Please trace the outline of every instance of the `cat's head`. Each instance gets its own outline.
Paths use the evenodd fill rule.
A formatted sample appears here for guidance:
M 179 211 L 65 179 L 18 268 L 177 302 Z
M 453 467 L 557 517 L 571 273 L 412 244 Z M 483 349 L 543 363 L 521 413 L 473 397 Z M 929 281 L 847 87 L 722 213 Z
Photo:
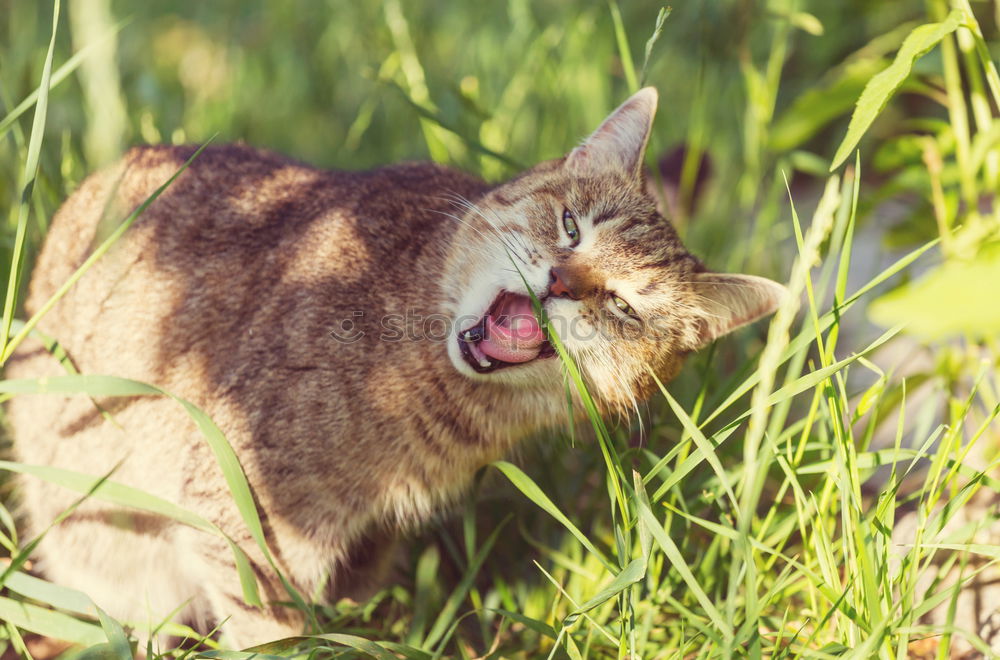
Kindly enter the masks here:
M 684 356 L 732 330 L 774 311 L 785 293 L 784 286 L 756 276 L 710 273 L 682 245 L 673 227 L 658 211 L 644 184 L 642 161 L 657 103 L 656 91 L 650 87 L 637 92 L 609 116 L 587 140 L 563 159 L 542 163 L 476 200 L 455 200 L 463 208 L 445 279 L 457 322 L 447 350 L 455 368 L 470 378 L 524 386 L 548 380 L 561 388 L 561 364 L 532 310 L 529 287 L 562 343 L 579 366 L 592 392 L 610 408 L 633 407 L 636 400 L 648 396 L 653 383 L 649 369 L 664 379 L 674 376 Z

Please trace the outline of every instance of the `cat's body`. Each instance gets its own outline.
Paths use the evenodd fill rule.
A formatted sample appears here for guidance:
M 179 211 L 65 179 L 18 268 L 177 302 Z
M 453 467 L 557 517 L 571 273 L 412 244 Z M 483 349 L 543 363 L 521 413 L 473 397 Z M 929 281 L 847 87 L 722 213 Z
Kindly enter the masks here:
M 501 457 L 527 432 L 568 422 L 561 370 L 533 317 L 513 325 L 496 320 L 525 309 L 525 280 L 550 317 L 608 331 L 613 336 L 578 338 L 579 328 L 557 326 L 607 410 L 630 407 L 650 386 L 644 363 L 669 378 L 687 351 L 774 308 L 781 288 L 756 278 L 705 275 L 636 183 L 656 96 L 644 89 L 567 159 L 545 163 L 497 189 L 466 175 L 431 164 L 400 165 L 365 173 L 324 172 L 239 145 L 206 149 L 123 238 L 43 320 L 40 329 L 58 339 L 81 372 L 122 376 L 154 384 L 205 409 L 226 435 L 249 480 L 277 563 L 299 590 L 310 595 L 327 580 L 334 596 L 364 589 L 377 581 L 395 529 L 415 523 L 464 488 L 478 466 Z M 244 604 L 231 554 L 224 540 L 165 519 L 88 501 L 38 548 L 42 568 L 53 581 L 82 589 L 113 614 L 138 624 L 154 621 L 188 601 L 188 615 L 205 625 L 230 616 L 227 630 L 240 645 L 297 633 L 302 621 L 282 608 L 255 609 Z M 178 404 L 165 396 L 98 401 L 116 421 L 110 423 L 88 397 L 21 396 L 8 407 L 20 459 L 102 476 L 118 465 L 111 478 L 175 502 L 217 524 L 252 557 L 267 601 L 289 599 L 247 532 L 214 457 L 197 427 Z M 33 276 L 27 311 L 32 314 L 78 266 L 105 232 L 104 215 L 116 221 L 141 203 L 194 152 L 189 148 L 134 149 L 118 168 L 91 177 L 65 204 L 55 219 Z M 78 495 L 33 478 L 23 480 L 25 511 L 38 532 Z M 57 376 L 66 372 L 37 341 L 19 349 L 7 377 Z M 657 337 L 623 341 L 630 317 L 654 313 L 660 325 Z

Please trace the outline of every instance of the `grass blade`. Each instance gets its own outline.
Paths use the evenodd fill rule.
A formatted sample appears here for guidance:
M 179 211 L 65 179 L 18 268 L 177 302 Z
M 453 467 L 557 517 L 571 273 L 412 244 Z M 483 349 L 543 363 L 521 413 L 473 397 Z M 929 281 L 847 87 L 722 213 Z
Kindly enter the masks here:
M 89 647 L 106 641 L 106 636 L 101 628 L 93 624 L 82 621 L 66 614 L 31 604 L 0 596 L 0 619 L 17 627 L 43 636 L 67 641 Z
M 89 43 L 74 54 L 61 66 L 52 73 L 45 93 L 55 88 L 75 71 L 92 51 L 123 28 L 127 24 L 127 20 L 119 23 L 99 38 Z M 36 103 L 44 87 L 40 86 L 32 92 L 0 121 L 0 139 L 13 127 L 15 121 Z
M 555 505 L 544 493 L 531 478 L 516 466 L 508 462 L 502 461 L 497 461 L 491 464 L 498 469 L 530 500 L 562 524 L 584 547 L 601 561 L 609 571 L 616 572 L 616 568 L 605 556 Z
M 439 640 L 446 641 L 441 639 L 448 628 L 459 606 L 466 596 L 476 577 L 480 568 L 495 544 L 500 532 L 511 519 L 508 515 L 493 531 L 483 543 L 466 569 L 461 580 L 447 600 L 434 624 L 424 641 L 423 646 L 428 647 L 434 646 Z
M 4 349 L 0 356 L 0 364 L 5 363 L 24 339 L 34 328 L 43 316 L 51 310 L 55 305 L 98 259 L 102 257 L 110 248 L 154 201 L 179 177 L 210 143 L 211 138 L 195 151 L 192 155 L 171 177 L 158 188 L 124 220 L 76 270 L 24 325 L 9 343 L 4 342 Z M 4 339 L 9 335 L 10 323 L 5 321 Z
M 30 465 L 0 460 L 0 469 L 33 476 L 62 487 L 84 494 L 88 497 L 125 507 L 136 509 L 160 515 L 225 539 L 233 552 L 245 600 L 249 604 L 262 606 L 257 588 L 256 579 L 246 555 L 223 531 L 207 520 L 190 511 L 168 501 L 141 490 L 103 478 L 54 467 Z M 0 381 L 0 391 L 6 383 L 12 381 Z
M 55 0 L 53 7 L 52 31 L 43 69 L 37 104 L 35 110 L 22 178 L 20 200 L 18 207 L 16 234 L 5 299 L 2 323 L 0 330 L 0 356 L 8 354 L 6 350 L 19 290 L 28 214 L 28 208 L 30 204 L 39 167 L 40 154 L 45 128 L 48 106 L 48 98 L 51 81 L 51 73 L 60 9 L 60 0 Z M 0 357 L 0 364 L 5 360 Z
M 914 62 L 938 44 L 943 38 L 957 29 L 962 21 L 962 12 L 954 9 L 942 22 L 922 25 L 914 29 L 905 39 L 892 64 L 887 68 L 869 80 L 859 98 L 844 138 L 837 150 L 830 166 L 830 172 L 839 167 L 855 147 L 896 90 L 909 75 Z
M 671 565 L 677 572 L 718 630 L 722 632 L 726 639 L 732 639 L 734 634 L 732 627 L 722 616 L 704 591 L 680 553 L 679 549 L 656 519 L 648 507 L 640 502 L 638 510 L 640 523 L 646 525 L 652 536 L 666 556 Z
M 569 627 L 583 614 L 601 605 L 624 591 L 645 577 L 647 567 L 645 558 L 641 557 L 633 560 L 605 587 L 599 591 L 596 595 L 581 605 L 566 616 L 563 622 L 564 627 Z
M 609 0 L 608 5 L 613 23 L 617 46 L 620 60 L 627 84 L 630 90 L 634 91 L 638 90 L 638 79 L 636 75 L 634 64 L 621 14 L 620 9 L 616 0 Z

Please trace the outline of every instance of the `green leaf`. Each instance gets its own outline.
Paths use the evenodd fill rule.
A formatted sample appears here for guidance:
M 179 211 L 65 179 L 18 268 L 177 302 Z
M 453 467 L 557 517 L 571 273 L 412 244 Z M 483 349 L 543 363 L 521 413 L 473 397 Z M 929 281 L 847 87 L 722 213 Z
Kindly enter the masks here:
M 84 615 L 93 615 L 95 609 L 91 599 L 80 591 L 52 583 L 47 581 L 15 570 L 6 578 L 3 586 L 11 591 L 36 601 L 44 603 L 58 609 Z
M 397 657 L 388 651 L 381 644 L 354 635 L 332 633 L 310 636 L 312 639 L 320 639 L 329 641 L 366 653 L 379 660 L 397 660 Z
M 497 461 L 491 464 L 501 471 L 512 483 L 516 487 L 535 504 L 547 512 L 571 532 L 583 546 L 603 563 L 609 570 L 614 571 L 616 568 L 591 542 L 555 505 L 544 493 L 533 480 L 516 466 L 506 461 Z
M 233 553 L 246 602 L 258 606 L 262 605 L 257 589 L 256 579 L 248 558 L 240 548 L 214 524 L 192 512 L 168 501 L 141 490 L 103 478 L 49 466 L 30 465 L 0 460 L 0 469 L 33 476 L 76 492 L 89 493 L 89 497 L 121 506 L 137 509 L 164 516 L 203 531 L 219 536 L 228 542 Z M 0 381 L 0 392 L 6 383 L 15 381 Z
M 639 503 L 638 512 L 640 523 L 646 525 L 669 562 L 677 572 L 718 630 L 722 631 L 727 640 L 733 638 L 733 627 L 726 621 L 705 592 L 685 561 L 676 545 L 656 519 L 651 510 L 643 503 Z
M 719 480 L 721 486 L 734 508 L 738 507 L 738 502 L 729 482 L 730 478 L 727 474 L 715 452 L 715 448 L 683 408 L 668 391 L 653 371 L 647 365 L 647 370 L 659 388 L 661 393 L 680 422 L 693 441 L 701 455 L 709 464 Z
M 910 74 L 914 62 L 934 47 L 947 35 L 955 31 L 961 25 L 963 14 L 955 9 L 942 22 L 922 25 L 914 29 L 904 41 L 892 64 L 870 80 L 859 98 L 844 139 L 838 148 L 830 168 L 831 172 L 839 167 L 855 147 L 896 90 Z
M 44 636 L 89 646 L 105 642 L 106 636 L 100 627 L 77 619 L 68 615 L 31 604 L 17 601 L 4 597 L 0 597 L 0 620 L 8 622 L 19 628 Z
M 522 614 L 503 609 L 497 609 L 493 610 L 503 616 L 519 623 L 541 634 L 554 640 L 557 638 L 557 633 L 550 625 Z
M 33 195 L 35 181 L 38 173 L 41 147 L 45 131 L 48 105 L 48 95 L 51 83 L 51 74 L 60 10 L 60 0 L 54 0 L 51 37 L 43 67 L 39 94 L 37 100 L 20 188 L 20 198 L 18 206 L 16 231 L 2 318 L 2 330 L 0 330 L 0 355 L 5 355 L 19 289 L 24 251 L 29 205 Z
M 633 560 L 604 588 L 593 597 L 566 616 L 563 623 L 564 627 L 569 627 L 585 612 L 589 611 L 599 606 L 641 580 L 645 577 L 647 565 L 644 556 Z
M 638 90 L 638 81 L 628 41 L 619 6 L 615 0 L 609 0 L 608 5 L 612 18 L 619 55 L 627 85 L 632 92 Z
M 995 561 L 1000 561 L 1000 546 L 991 544 L 971 543 L 922 543 L 921 546 L 925 548 L 930 548 L 969 552 L 975 554 L 988 558 Z M 902 544 L 905 548 L 908 544 Z
M 934 340 L 964 335 L 986 339 L 1000 335 L 1000 305 L 996 304 L 995 295 L 1000 289 L 1000 244 L 994 244 L 983 248 L 975 258 L 969 261 L 951 259 L 941 264 L 917 280 L 904 285 L 874 301 L 869 308 L 869 316 L 876 324 L 885 325 L 900 323 L 905 324 L 905 331 L 929 340 Z
M 258 512 L 248 483 L 234 451 L 220 430 L 206 413 L 193 404 L 152 385 L 114 376 L 88 375 L 69 375 L 56 377 L 33 379 L 16 379 L 0 381 L 0 393 L 15 394 L 32 394 L 55 393 L 66 394 L 83 393 L 92 396 L 137 396 L 144 395 L 167 396 L 181 405 L 198 426 L 213 452 L 229 487 L 235 503 L 250 533 L 277 573 L 277 569 L 267 546 Z M 235 555 L 245 598 L 249 604 L 259 605 L 260 601 L 255 588 L 249 588 L 256 583 L 248 561 L 240 552 Z M 301 602 L 301 596 L 285 581 L 286 588 L 294 599 Z M 235 553 L 237 546 L 230 543 Z
M 438 599 L 440 559 L 440 552 L 437 546 L 429 545 L 421 554 L 417 562 L 415 573 L 411 609 L 412 614 L 408 632 L 405 638 L 406 643 L 413 644 L 420 644 L 425 635 L 428 619 L 435 604 Z
M 133 660 L 133 657 L 128 639 L 121 625 L 116 621 L 107 615 L 108 614 L 98 607 L 97 609 L 102 628 L 108 639 L 108 643 L 110 656 L 118 660 Z
M 425 647 L 433 646 L 441 639 L 453 619 L 460 604 L 464 600 L 488 554 L 495 544 L 500 532 L 509 520 L 511 516 L 507 516 L 493 531 L 487 538 L 467 567 L 462 578 L 442 608 L 435 622 L 423 643 Z

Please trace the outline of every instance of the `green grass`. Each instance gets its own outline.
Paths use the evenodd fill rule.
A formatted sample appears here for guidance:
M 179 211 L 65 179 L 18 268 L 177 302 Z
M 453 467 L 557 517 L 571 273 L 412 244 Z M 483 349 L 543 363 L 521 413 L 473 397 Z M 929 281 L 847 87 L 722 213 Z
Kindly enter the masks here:
M 685 143 L 676 225 L 691 249 L 716 270 L 746 270 L 787 282 L 793 294 L 769 324 L 741 331 L 693 357 L 679 378 L 661 387 L 638 421 L 601 420 L 588 405 L 589 428 L 557 430 L 526 445 L 516 462 L 499 462 L 481 472 L 472 498 L 410 543 L 408 578 L 365 603 L 344 602 L 311 608 L 325 634 L 261 651 L 322 657 L 497 658 L 906 657 L 921 650 L 947 658 L 951 644 L 986 649 L 957 612 L 949 573 L 968 579 L 1000 562 L 998 549 L 975 541 L 998 517 L 976 508 L 978 525 L 955 525 L 975 495 L 997 491 L 1000 329 L 962 306 L 990 304 L 980 296 L 922 297 L 920 284 L 944 277 L 958 291 L 996 291 L 1000 282 L 962 280 L 952 265 L 987 274 L 1000 237 L 1000 82 L 996 70 L 998 15 L 961 0 L 885 4 L 774 1 L 765 8 L 733 0 L 662 10 L 642 3 L 496 3 L 380 2 L 278 3 L 233 1 L 194 4 L 10 3 L 0 33 L 0 205 L 9 211 L 0 233 L 6 288 L 2 359 L 32 330 L 34 319 L 15 319 L 29 267 L 54 210 L 83 177 L 132 142 L 245 141 L 324 166 L 358 169 L 405 159 L 430 158 L 498 180 L 526 164 L 565 153 L 640 83 L 658 86 L 662 99 L 647 162 Z M 30 576 L 22 569 L 38 539 L 21 539 L 12 513 L 0 505 L 0 542 L 11 560 L 0 575 L 0 644 L 25 656 L 27 631 L 68 640 L 110 657 L 130 657 L 130 629 L 100 613 L 86 595 Z M 2 462 L 0 469 L 46 478 L 87 496 L 128 503 L 217 535 L 214 525 L 177 506 L 115 483 L 112 467 L 103 479 Z M 115 396 L 165 394 L 141 383 L 75 374 L 67 360 L 68 376 L 47 383 L 0 381 L 2 397 L 44 390 Z M 188 402 L 178 399 L 212 444 L 251 531 L 260 529 L 244 477 L 225 440 L 208 417 Z M 148 647 L 148 657 L 250 657 L 220 650 L 185 627 L 166 623 L 163 630 L 190 640 L 176 649 Z M 711 157 L 713 180 L 692 207 L 700 156 Z M 929 356 L 930 366 L 908 371 L 893 351 Z M 568 387 L 589 393 L 563 351 Z M 917 521 L 905 543 L 892 533 L 903 518 Z M 256 599 L 253 575 L 243 570 L 244 596 Z M 947 614 L 941 624 L 921 618 L 935 608 Z M 121 232 L 142 216 L 121 217 Z M 959 328 L 939 320 L 972 319 Z

